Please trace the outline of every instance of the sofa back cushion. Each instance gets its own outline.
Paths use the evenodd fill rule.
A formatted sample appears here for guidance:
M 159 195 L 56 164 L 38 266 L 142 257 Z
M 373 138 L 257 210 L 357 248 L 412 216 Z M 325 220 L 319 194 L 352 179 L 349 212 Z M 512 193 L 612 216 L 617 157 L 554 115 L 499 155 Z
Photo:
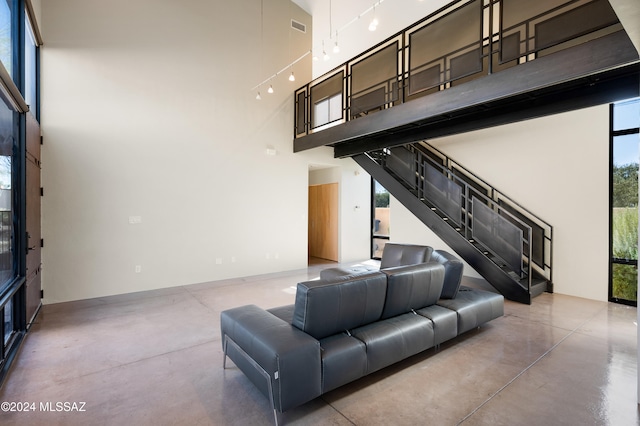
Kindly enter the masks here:
M 427 262 L 430 258 L 433 248 L 428 246 L 388 243 L 387 243 L 384 247 L 380 265 L 380 269 L 417 264 Z
M 320 339 L 379 320 L 384 306 L 386 291 L 387 275 L 378 271 L 361 275 L 336 278 L 329 281 L 318 280 L 299 283 L 297 287 L 296 297 L 292 324 L 296 327 L 317 339 Z
M 409 312 L 412 310 L 419 309 L 435 304 L 439 299 L 443 287 L 444 277 L 444 266 L 438 263 L 429 262 L 420 264 L 386 269 L 383 271 L 387 276 L 387 293 L 384 307 L 381 319 L 385 319 Z
M 435 250 L 431 256 L 431 261 L 442 264 L 445 268 L 445 275 L 441 299 L 454 299 L 458 293 L 461 284 L 461 280 L 463 273 L 463 265 L 462 261 L 453 255 L 443 250 Z

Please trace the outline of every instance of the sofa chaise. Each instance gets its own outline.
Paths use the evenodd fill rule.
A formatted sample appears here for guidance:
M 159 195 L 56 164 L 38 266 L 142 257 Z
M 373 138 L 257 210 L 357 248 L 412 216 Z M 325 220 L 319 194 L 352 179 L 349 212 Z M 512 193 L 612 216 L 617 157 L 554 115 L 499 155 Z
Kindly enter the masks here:
M 228 356 L 269 400 L 277 424 L 282 413 L 352 381 L 440 344 L 504 314 L 504 297 L 498 294 L 460 286 L 462 263 L 449 253 L 433 250 L 426 246 L 410 246 L 387 243 L 380 270 L 344 269 L 332 268 L 317 280 L 298 283 L 294 304 L 265 310 L 255 305 L 248 305 L 226 310 L 221 313 L 221 332 L 225 369 Z

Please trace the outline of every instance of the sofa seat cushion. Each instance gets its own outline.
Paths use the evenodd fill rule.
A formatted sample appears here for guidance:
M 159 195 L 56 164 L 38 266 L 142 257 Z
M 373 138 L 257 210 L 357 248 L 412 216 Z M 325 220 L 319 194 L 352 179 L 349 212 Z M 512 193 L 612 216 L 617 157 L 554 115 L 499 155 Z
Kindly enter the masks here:
M 420 264 L 390 268 L 383 271 L 387 276 L 387 286 L 386 299 L 382 316 L 383 319 L 389 318 L 431 305 L 435 304 L 439 299 L 442 289 L 444 278 L 444 266 L 436 263 L 422 263 Z
M 438 301 L 438 305 L 457 312 L 458 322 L 458 334 L 464 333 L 504 314 L 504 297 L 499 294 L 481 290 L 473 289 L 462 286 L 459 291 L 455 299 L 442 299 Z
M 345 333 L 340 333 L 320 340 L 322 369 L 322 391 L 325 393 L 338 387 L 362 377 L 366 374 L 367 366 L 366 346 L 363 342 Z
M 298 283 L 292 324 L 296 327 L 317 339 L 321 339 L 332 335 L 376 321 L 380 318 L 384 304 L 387 282 L 386 275 L 380 272 L 373 273 L 337 279 L 333 281 L 311 281 Z
M 367 369 L 367 374 L 378 370 L 434 346 L 434 333 L 432 321 L 422 316 L 412 313 L 406 314 L 380 321 L 352 330 L 351 334 L 365 344 L 368 364 Z
M 434 325 L 434 344 L 438 345 L 448 340 L 456 337 L 458 333 L 457 322 L 457 314 L 456 312 L 441 306 L 436 305 L 432 305 L 418 310 L 417 309 L 416 313 L 430 319 Z
M 292 324 L 293 315 L 294 309 L 294 304 L 268 309 L 266 311 L 277 317 L 290 324 Z

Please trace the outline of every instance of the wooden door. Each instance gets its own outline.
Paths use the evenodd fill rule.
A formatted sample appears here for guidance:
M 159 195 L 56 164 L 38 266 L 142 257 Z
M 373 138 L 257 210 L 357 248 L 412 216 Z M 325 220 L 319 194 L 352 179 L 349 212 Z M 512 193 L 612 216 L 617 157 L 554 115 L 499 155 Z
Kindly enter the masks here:
M 338 183 L 333 183 L 329 184 L 309 186 L 309 215 L 308 234 L 309 256 L 335 261 L 338 261 Z
M 27 233 L 26 280 L 26 318 L 30 326 L 41 305 L 41 202 L 41 184 L 40 173 L 41 169 L 40 154 L 41 141 L 39 124 L 31 113 L 26 113 L 26 146 L 27 150 L 26 157 L 26 229 Z

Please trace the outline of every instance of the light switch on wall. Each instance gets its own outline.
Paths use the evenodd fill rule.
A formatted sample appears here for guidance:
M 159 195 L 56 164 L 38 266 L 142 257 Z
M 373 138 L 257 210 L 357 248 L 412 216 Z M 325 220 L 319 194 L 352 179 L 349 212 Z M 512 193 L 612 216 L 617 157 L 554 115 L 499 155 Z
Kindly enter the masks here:
M 141 216 L 129 216 L 129 224 L 139 224 L 143 221 L 142 220 Z

